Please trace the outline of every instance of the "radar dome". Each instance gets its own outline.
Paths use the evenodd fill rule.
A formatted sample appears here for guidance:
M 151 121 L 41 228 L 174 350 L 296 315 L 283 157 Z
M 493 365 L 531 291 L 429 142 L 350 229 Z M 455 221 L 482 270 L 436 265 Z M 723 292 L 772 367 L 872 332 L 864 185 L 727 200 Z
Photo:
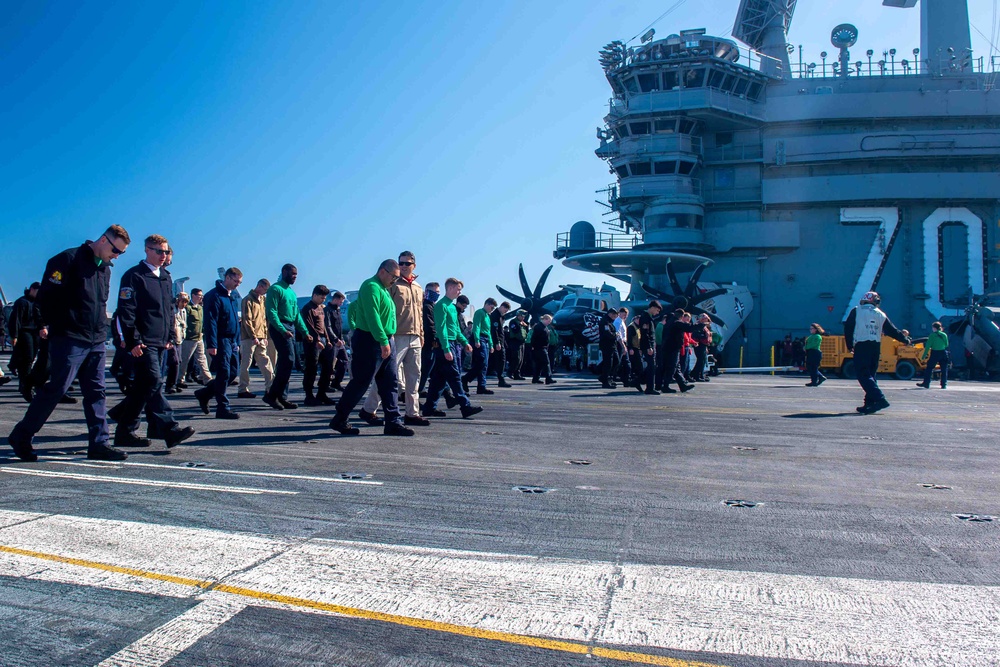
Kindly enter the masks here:
M 596 234 L 594 226 L 590 223 L 586 221 L 579 221 L 571 225 L 569 247 L 576 249 L 593 248 L 596 244 Z

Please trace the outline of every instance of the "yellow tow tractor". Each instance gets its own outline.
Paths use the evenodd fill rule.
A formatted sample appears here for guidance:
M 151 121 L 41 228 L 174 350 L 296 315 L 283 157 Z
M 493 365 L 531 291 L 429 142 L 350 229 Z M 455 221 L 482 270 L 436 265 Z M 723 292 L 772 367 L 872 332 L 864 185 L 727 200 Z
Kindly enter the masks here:
M 881 352 L 878 373 L 890 373 L 900 380 L 911 380 L 918 371 L 922 372 L 926 367 L 926 363 L 922 358 L 924 346 L 922 342 L 907 346 L 889 337 L 882 337 Z M 847 350 L 844 336 L 823 336 L 821 347 L 822 354 L 821 369 L 831 369 L 839 373 L 841 377 L 854 379 L 856 375 L 852 353 Z

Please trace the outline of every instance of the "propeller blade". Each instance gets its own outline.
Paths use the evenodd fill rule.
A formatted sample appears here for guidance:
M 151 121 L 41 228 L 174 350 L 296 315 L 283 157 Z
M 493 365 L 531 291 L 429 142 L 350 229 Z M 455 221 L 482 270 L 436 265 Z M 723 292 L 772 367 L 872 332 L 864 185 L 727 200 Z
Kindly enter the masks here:
M 536 285 L 534 292 L 532 294 L 536 300 L 540 295 L 548 276 L 550 273 L 553 267 L 551 264 L 543 273 Z
M 516 297 L 519 298 L 530 298 L 533 294 L 526 279 L 525 274 L 523 268 L 523 264 L 519 264 L 519 280 L 523 290 L 523 294 L 522 297 Z
M 684 295 L 690 298 L 694 296 L 697 289 L 697 283 L 705 269 L 708 267 L 708 263 L 702 263 L 694 271 L 689 279 Z
M 701 303 L 710 299 L 726 294 L 730 290 L 723 288 L 718 288 L 720 289 L 713 290 L 700 294 L 695 294 L 692 300 L 692 303 Z
M 666 263 L 666 269 L 671 287 L 674 291 L 674 295 L 682 295 L 684 292 L 679 283 L 675 272 L 672 265 L 672 261 L 668 259 Z
M 523 303 L 524 299 L 523 295 L 518 295 L 503 288 L 498 285 L 496 287 L 498 291 L 505 297 L 513 301 L 515 301 L 519 304 Z
M 644 283 L 639 283 L 642 290 L 658 299 L 669 302 L 672 302 L 673 296 L 652 287 Z

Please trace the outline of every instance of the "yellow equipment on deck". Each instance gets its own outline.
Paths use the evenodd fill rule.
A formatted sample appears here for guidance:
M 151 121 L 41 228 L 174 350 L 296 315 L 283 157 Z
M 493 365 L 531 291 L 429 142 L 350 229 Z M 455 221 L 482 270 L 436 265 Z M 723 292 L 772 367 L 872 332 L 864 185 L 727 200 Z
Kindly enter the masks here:
M 923 371 L 927 363 L 921 359 L 924 347 L 922 342 L 907 346 L 889 337 L 882 337 L 881 352 L 878 373 L 893 373 L 898 379 L 907 380 L 912 379 L 918 371 Z M 853 354 L 847 350 L 844 336 L 833 336 L 825 335 L 822 340 L 821 347 L 822 354 L 821 369 L 833 369 L 847 379 L 857 377 L 854 369 Z

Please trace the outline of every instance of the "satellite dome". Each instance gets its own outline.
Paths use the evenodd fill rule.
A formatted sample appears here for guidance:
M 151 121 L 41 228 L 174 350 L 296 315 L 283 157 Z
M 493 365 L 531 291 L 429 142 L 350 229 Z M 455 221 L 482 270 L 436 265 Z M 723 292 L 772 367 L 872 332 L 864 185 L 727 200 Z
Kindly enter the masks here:
M 571 225 L 569 247 L 575 249 L 595 248 L 596 243 L 596 234 L 594 226 L 590 223 L 586 221 L 579 221 Z

